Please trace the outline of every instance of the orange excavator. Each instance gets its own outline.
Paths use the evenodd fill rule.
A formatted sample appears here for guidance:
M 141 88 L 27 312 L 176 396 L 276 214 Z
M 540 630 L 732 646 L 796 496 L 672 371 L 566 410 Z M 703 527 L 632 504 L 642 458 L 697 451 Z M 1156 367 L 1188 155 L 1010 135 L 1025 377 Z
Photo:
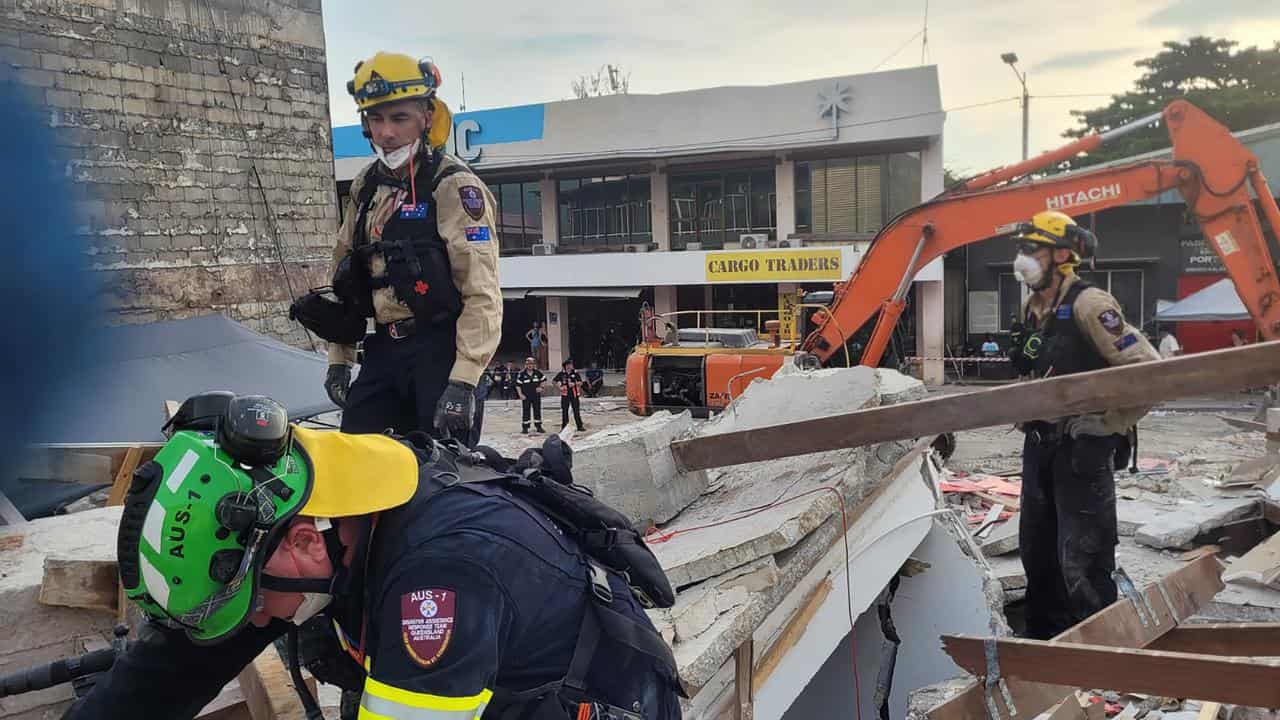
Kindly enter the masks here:
M 848 352 L 849 339 L 879 313 L 859 360 L 862 365 L 877 366 L 885 351 L 916 272 L 937 257 L 971 243 L 1011 236 L 1021 222 L 1046 209 L 1080 215 L 1149 198 L 1177 189 L 1231 277 L 1237 291 L 1265 339 L 1280 339 L 1280 286 L 1252 193 L 1273 233 L 1280 233 L 1280 211 L 1255 158 L 1226 128 L 1189 102 L 1178 100 L 1159 112 L 1103 133 L 1092 134 L 1034 158 L 979 175 L 893 218 L 877 235 L 850 280 L 836 284 L 829 303 L 811 313 L 806 323 L 813 328 L 799 343 L 755 342 L 736 348 L 714 340 L 715 330 L 680 330 L 677 342 L 650 342 L 637 347 L 627 362 L 627 394 L 630 411 L 643 416 L 662 409 L 690 409 L 703 413 L 722 409 L 756 377 L 769 377 L 790 357 L 816 367 Z M 1172 158 L 1139 161 L 1029 180 L 1029 174 L 1098 147 L 1156 122 L 1164 122 L 1172 141 Z M 707 341 L 684 343 L 685 334 L 700 335 Z

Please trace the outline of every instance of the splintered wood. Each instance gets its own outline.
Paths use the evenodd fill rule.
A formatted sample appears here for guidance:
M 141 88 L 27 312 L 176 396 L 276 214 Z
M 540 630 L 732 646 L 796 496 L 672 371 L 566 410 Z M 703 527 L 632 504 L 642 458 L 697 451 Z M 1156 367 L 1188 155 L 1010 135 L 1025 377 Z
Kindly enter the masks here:
M 1199 611 L 1223 586 L 1220 575 L 1222 566 L 1215 556 L 1205 556 L 1180 568 L 1156 583 L 1151 584 L 1138 593 L 1139 603 L 1123 597 L 1116 602 L 1054 638 L 1052 642 L 1140 648 L 1148 646 L 1161 636 L 1174 630 L 1179 623 Z M 1000 665 L 1004 681 L 1014 702 L 1018 717 L 1031 717 L 1055 705 L 1071 693 L 1073 688 L 1059 683 L 1070 681 L 1034 679 L 1007 673 L 1003 660 Z M 986 691 L 980 680 L 928 713 L 930 720 L 958 720 L 988 716 Z M 993 692 L 991 699 L 1005 718 L 1015 714 L 1005 705 L 1002 692 Z M 1107 687 L 1105 682 L 1093 687 Z

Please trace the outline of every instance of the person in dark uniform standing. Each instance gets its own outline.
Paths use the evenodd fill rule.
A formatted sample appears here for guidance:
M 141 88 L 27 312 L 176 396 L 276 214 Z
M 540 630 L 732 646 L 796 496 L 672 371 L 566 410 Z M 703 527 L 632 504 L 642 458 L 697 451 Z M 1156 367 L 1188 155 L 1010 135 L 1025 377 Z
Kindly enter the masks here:
M 535 358 L 527 356 L 523 370 L 515 375 L 514 386 L 522 401 L 522 433 L 528 434 L 531 417 L 538 433 L 545 433 L 542 422 L 541 394 L 545 376 L 537 367 Z
M 375 318 L 376 331 L 363 339 L 364 358 L 354 385 L 350 379 L 358 341 L 331 343 L 325 388 L 333 402 L 343 408 L 342 430 L 353 433 L 424 430 L 468 440 L 477 419 L 476 387 L 499 342 L 503 309 L 498 276 L 498 246 L 494 199 L 487 187 L 461 160 L 442 151 L 452 127 L 451 110 L 435 95 L 442 79 L 436 65 L 404 55 L 382 52 L 357 65 L 348 89 L 361 112 L 361 123 L 378 159 L 355 176 L 334 252 L 334 292 L 357 316 Z
M 580 413 L 580 400 L 582 392 L 582 377 L 574 370 L 572 359 L 565 359 L 562 364 L 562 369 L 552 380 L 558 384 L 561 399 L 562 421 L 562 428 L 568 425 L 570 407 L 572 411 L 577 430 L 581 431 L 586 429 L 582 421 Z
M 679 720 L 681 691 L 674 659 L 622 574 L 604 567 L 542 513 L 501 484 L 505 471 L 419 434 L 413 443 L 378 434 L 350 435 L 288 426 L 284 408 L 264 397 L 231 399 L 254 404 L 245 426 L 264 417 L 268 428 L 280 431 L 279 444 L 263 445 L 258 427 L 249 434 L 178 429 L 154 458 L 135 473 L 121 521 L 118 562 L 125 591 L 148 618 L 137 640 L 67 713 L 66 720 L 190 720 L 275 639 L 314 616 L 330 621 L 338 630 L 343 650 L 358 663 L 359 719 L 428 720 L 528 717 L 543 720 Z M 546 463 L 555 449 L 544 446 L 543 454 L 512 470 L 527 479 L 568 466 Z M 302 697 L 310 718 L 320 711 L 313 698 Z
M 1118 408 L 1103 412 L 1039 420 L 1022 425 L 1024 433 L 1019 548 L 1027 578 L 1026 635 L 1037 640 L 1050 638 L 1116 601 L 1114 549 L 1118 541 L 1113 468 L 1127 462 L 1128 435 L 1148 408 Z M 1018 229 L 1014 272 L 1032 292 L 1023 310 L 1024 326 L 1020 345 L 1011 348 L 1010 359 L 1020 375 L 1035 377 L 1057 376 L 1159 359 L 1158 354 L 1141 332 L 1126 321 L 1115 297 L 1079 277 L 1074 270 L 1096 251 L 1097 241 L 1093 234 L 1060 211 L 1044 211 Z

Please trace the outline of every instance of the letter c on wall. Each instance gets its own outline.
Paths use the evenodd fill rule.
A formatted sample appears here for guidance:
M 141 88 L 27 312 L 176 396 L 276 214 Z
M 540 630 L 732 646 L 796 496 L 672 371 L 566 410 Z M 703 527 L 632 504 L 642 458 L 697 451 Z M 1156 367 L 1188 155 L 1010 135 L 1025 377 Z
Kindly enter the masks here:
M 467 119 L 458 123 L 455 127 L 455 152 L 463 160 L 469 162 L 476 162 L 481 158 L 482 148 L 471 146 L 471 133 L 480 133 L 481 127 L 475 119 Z

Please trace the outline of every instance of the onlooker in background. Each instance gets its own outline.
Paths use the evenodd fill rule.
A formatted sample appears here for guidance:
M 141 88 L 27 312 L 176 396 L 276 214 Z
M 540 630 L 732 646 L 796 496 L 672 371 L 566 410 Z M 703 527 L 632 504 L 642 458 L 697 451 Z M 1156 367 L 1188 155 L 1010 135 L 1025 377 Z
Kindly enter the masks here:
M 522 401 L 522 433 L 528 434 L 531 414 L 537 433 L 546 433 L 542 426 L 541 409 L 541 387 L 546 378 L 536 366 L 536 362 L 532 356 L 525 359 L 525 368 L 513 376 L 515 389 Z
M 1249 341 L 1245 338 L 1242 332 L 1238 329 L 1233 329 L 1231 336 L 1232 347 L 1239 347 L 1248 344 Z
M 539 369 L 547 369 L 547 336 L 540 321 L 534 320 L 530 330 L 526 332 L 525 336 L 530 348 L 530 355 L 534 357 Z
M 1159 354 L 1162 359 L 1166 359 L 1177 356 L 1182 354 L 1182 349 L 1175 335 L 1166 329 L 1160 332 L 1160 339 L 1158 347 Z
M 489 372 L 491 376 L 499 398 L 505 400 L 509 399 L 508 390 L 512 380 L 508 368 L 502 364 L 498 364 Z
M 574 370 L 572 359 L 565 359 L 562 365 L 562 369 L 553 379 L 559 386 L 562 414 L 562 428 L 568 425 L 570 408 L 572 408 L 577 430 L 581 431 L 586 429 L 581 419 L 580 410 L 580 398 L 582 391 L 582 377 Z
M 516 367 L 514 361 L 507 361 L 505 367 L 507 378 L 507 382 L 503 392 L 506 399 L 519 399 L 517 383 L 517 377 L 520 371 Z
M 982 356 L 989 357 L 996 357 L 1000 355 L 1000 349 L 999 345 L 995 340 L 992 334 L 987 334 L 981 348 Z
M 592 362 L 590 368 L 585 371 L 584 391 L 587 397 L 597 397 L 603 387 L 604 381 L 604 370 L 599 368 L 597 362 Z

